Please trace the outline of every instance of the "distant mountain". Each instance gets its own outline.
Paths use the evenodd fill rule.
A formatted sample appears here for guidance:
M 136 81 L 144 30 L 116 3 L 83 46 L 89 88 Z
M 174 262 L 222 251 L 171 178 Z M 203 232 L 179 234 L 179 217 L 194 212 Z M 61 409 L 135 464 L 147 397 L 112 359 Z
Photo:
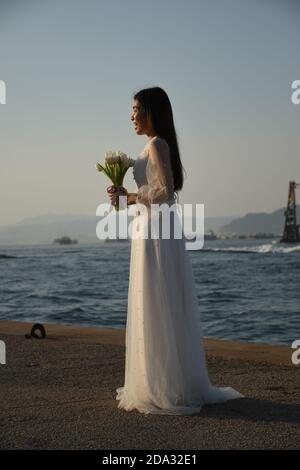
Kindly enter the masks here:
M 25 218 L 16 224 L 7 226 L 0 229 L 0 245 L 27 244 L 47 244 L 52 243 L 56 239 L 65 236 L 78 240 L 78 243 L 92 243 L 103 242 L 96 237 L 96 228 L 97 224 L 100 220 L 100 216 L 81 214 L 61 214 L 49 213 L 38 216 Z M 281 235 L 283 231 L 284 219 L 284 207 L 271 213 L 249 213 L 242 217 L 235 216 L 227 217 L 205 217 L 204 222 L 204 230 L 206 234 L 210 230 L 221 233 L 228 234 L 232 234 L 247 235 L 260 232 L 266 232 Z M 197 227 L 193 220 L 193 231 Z
M 271 213 L 249 213 L 244 216 L 234 220 L 227 224 L 220 227 L 219 232 L 226 234 L 230 234 L 247 235 L 257 233 L 272 233 L 276 235 L 282 235 L 285 221 L 284 215 L 285 207 L 275 211 Z M 300 222 L 300 218 L 299 213 L 300 206 L 298 204 L 297 209 L 298 223 Z
M 100 241 L 96 235 L 96 226 L 100 219 L 98 216 L 77 214 L 58 214 L 50 213 L 35 217 L 29 217 L 16 224 L 7 226 L 0 230 L 0 245 L 25 244 L 47 244 L 52 243 L 56 239 L 64 236 L 68 236 L 83 243 L 91 243 Z
M 23 219 L 17 223 L 18 226 L 23 225 L 27 226 L 32 225 L 39 225 L 56 223 L 75 222 L 81 220 L 86 220 L 91 216 L 79 214 L 73 214 L 67 213 L 63 214 L 59 214 L 51 212 L 37 216 L 27 217 Z
M 65 236 L 67 236 L 73 239 L 77 239 L 79 243 L 94 243 L 101 242 L 96 235 L 96 225 L 100 221 L 100 217 L 95 215 L 75 214 L 57 214 L 49 212 L 50 213 L 32 217 L 28 217 L 15 224 L 0 228 L 0 245 L 31 244 L 47 244 L 52 243 L 56 239 Z M 205 217 L 204 224 L 205 233 L 211 230 L 217 231 L 223 224 L 231 221 L 238 217 Z M 193 222 L 193 230 L 197 226 Z
M 211 230 L 215 232 L 220 230 L 219 229 L 225 224 L 229 224 L 230 222 L 239 218 L 238 216 L 227 216 L 223 217 L 204 217 L 204 232 L 206 233 L 210 231 Z

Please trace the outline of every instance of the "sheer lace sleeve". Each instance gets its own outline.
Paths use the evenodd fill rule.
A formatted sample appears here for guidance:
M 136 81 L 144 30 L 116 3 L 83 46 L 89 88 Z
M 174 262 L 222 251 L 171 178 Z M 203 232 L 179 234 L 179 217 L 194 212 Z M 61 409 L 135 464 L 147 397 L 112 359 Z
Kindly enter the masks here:
M 147 184 L 143 185 L 138 189 L 136 203 L 142 203 L 148 206 L 152 204 L 160 204 L 171 199 L 174 195 L 173 181 L 172 166 L 171 168 L 170 153 L 168 143 L 163 139 L 159 137 L 155 137 L 149 144 L 149 154 L 146 169 Z

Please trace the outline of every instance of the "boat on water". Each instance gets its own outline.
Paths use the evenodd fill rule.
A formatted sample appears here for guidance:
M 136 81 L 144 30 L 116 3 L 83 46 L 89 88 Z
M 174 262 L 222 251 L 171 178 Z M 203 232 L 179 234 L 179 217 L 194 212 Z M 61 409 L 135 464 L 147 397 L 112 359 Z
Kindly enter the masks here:
M 73 240 L 69 237 L 67 236 L 63 236 L 59 238 L 58 238 L 53 241 L 53 244 L 67 245 L 72 244 L 77 244 L 78 242 L 78 240 Z

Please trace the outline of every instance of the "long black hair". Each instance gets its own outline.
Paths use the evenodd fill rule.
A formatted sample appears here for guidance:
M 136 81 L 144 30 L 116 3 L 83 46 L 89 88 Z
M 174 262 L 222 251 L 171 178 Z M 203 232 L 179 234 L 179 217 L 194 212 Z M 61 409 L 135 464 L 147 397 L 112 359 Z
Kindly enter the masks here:
M 140 90 L 139 92 L 135 93 L 133 98 L 139 102 L 143 107 L 146 113 L 146 118 L 151 125 L 153 130 L 168 143 L 170 151 L 171 162 L 174 184 L 174 192 L 182 189 L 183 185 L 183 168 L 180 156 L 176 132 L 174 124 L 172 107 L 167 94 L 161 87 L 153 87 Z

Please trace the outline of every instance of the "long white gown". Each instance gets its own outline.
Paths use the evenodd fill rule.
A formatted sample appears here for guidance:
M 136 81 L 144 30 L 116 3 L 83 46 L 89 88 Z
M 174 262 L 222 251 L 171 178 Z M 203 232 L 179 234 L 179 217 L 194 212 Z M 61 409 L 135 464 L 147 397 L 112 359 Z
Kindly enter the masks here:
M 188 415 L 199 413 L 203 404 L 212 404 L 243 397 L 242 394 L 230 387 L 219 388 L 211 384 L 208 375 L 203 340 L 202 327 L 199 318 L 198 305 L 191 263 L 185 245 L 184 233 L 181 238 L 172 237 L 173 222 L 171 226 L 171 238 L 136 238 L 131 240 L 131 249 L 126 336 L 125 385 L 116 389 L 119 408 L 129 411 L 136 409 L 142 413 Z M 138 187 L 137 203 L 145 204 L 148 212 L 151 204 L 167 203 L 168 207 L 176 201 L 173 189 L 173 180 L 168 145 L 166 141 L 157 135 L 148 142 L 135 162 L 133 172 Z M 150 234 L 147 227 L 148 214 L 142 213 L 134 217 L 135 230 Z

